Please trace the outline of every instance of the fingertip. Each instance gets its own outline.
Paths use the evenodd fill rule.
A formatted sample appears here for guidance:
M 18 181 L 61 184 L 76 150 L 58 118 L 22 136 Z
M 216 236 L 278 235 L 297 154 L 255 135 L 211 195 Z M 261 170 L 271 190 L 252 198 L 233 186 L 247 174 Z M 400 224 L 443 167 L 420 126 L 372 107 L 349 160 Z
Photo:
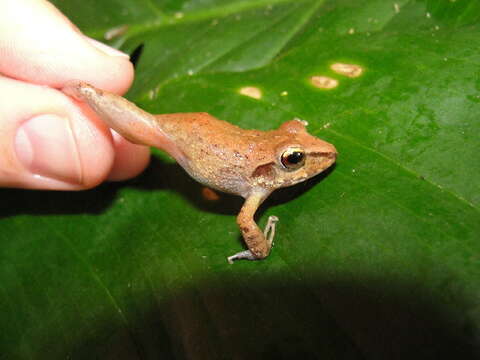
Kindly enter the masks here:
M 95 40 L 84 36 L 91 49 L 82 53 L 78 61 L 90 65 L 75 69 L 75 72 L 69 73 L 63 77 L 56 87 L 61 87 L 67 82 L 72 79 L 80 79 L 100 89 L 121 95 L 127 92 L 133 82 L 134 76 L 134 66 L 130 61 L 128 55 L 123 56 L 109 55 L 112 53 L 117 52 L 117 50 Z
M 85 39 L 92 45 L 97 49 L 108 56 L 115 57 L 123 58 L 124 59 L 129 60 L 129 55 L 115 48 L 109 46 L 99 41 L 89 37 L 85 36 Z

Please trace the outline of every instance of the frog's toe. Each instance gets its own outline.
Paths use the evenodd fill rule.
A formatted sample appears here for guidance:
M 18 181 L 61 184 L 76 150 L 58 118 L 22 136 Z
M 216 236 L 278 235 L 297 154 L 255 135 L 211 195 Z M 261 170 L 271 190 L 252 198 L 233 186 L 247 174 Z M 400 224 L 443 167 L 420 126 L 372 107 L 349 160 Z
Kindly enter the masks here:
M 257 260 L 258 258 L 249 250 L 244 250 L 246 251 L 239 252 L 233 255 L 228 257 L 227 260 L 229 264 L 233 264 L 235 260 L 239 260 L 243 259 L 250 260 Z
M 274 240 L 276 224 L 279 220 L 280 219 L 276 216 L 270 216 L 264 230 L 264 235 L 267 240 L 270 249 L 273 245 L 273 240 Z

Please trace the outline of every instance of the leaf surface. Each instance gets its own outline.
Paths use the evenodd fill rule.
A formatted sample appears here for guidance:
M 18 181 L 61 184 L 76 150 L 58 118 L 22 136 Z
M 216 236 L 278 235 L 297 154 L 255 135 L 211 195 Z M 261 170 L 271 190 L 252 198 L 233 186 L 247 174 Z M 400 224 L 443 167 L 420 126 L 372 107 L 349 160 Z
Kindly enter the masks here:
M 289 0 L 198 0 L 172 1 L 134 0 L 54 1 L 86 34 L 102 39 L 114 28 L 119 33 L 108 42 L 138 56 L 136 80 L 127 97 L 152 113 L 205 111 L 245 128 L 272 129 L 295 117 L 309 121 L 309 132 L 336 145 L 340 155 L 335 168 L 312 181 L 276 192 L 263 207 L 258 221 L 263 225 L 269 214 L 280 217 L 274 250 L 267 261 L 227 263 L 225 258 L 243 248 L 234 219 L 242 203 L 240 198 L 224 195 L 216 202 L 203 198 L 201 186 L 187 176 L 179 166 L 157 150 L 150 168 L 139 178 L 121 184 L 107 184 L 83 193 L 66 193 L 1 190 L 0 267 L 1 349 L 6 358 L 193 358 L 197 359 L 266 358 L 400 359 L 411 358 L 473 358 L 478 353 L 480 270 L 480 157 L 478 152 L 480 125 L 480 8 L 477 1 Z M 354 78 L 333 71 L 332 64 L 357 64 L 363 72 Z M 334 89 L 322 89 L 311 85 L 314 75 L 338 81 Z M 262 95 L 259 100 L 240 94 L 241 87 L 257 87 Z

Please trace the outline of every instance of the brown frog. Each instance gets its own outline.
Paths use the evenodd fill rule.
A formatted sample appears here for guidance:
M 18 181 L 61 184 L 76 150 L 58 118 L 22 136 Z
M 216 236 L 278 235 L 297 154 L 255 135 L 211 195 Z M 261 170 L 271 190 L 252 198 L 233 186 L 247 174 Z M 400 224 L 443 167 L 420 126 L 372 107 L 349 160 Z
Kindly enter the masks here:
M 293 185 L 311 178 L 331 166 L 335 161 L 337 152 L 334 146 L 307 133 L 305 121 L 296 119 L 283 123 L 277 130 L 265 131 L 243 129 L 205 113 L 182 113 L 153 115 L 142 110 L 124 98 L 98 89 L 84 82 L 72 81 L 62 90 L 67 94 L 88 104 L 106 124 L 133 143 L 157 147 L 167 152 L 185 169 L 190 176 L 206 186 L 228 193 L 239 195 L 246 199 L 237 217 L 237 222 L 248 249 L 227 258 L 229 263 L 239 259 L 257 260 L 266 258 L 270 253 L 274 236 L 277 217 L 271 215 L 263 233 L 254 221 L 254 214 L 263 201 L 276 189 Z

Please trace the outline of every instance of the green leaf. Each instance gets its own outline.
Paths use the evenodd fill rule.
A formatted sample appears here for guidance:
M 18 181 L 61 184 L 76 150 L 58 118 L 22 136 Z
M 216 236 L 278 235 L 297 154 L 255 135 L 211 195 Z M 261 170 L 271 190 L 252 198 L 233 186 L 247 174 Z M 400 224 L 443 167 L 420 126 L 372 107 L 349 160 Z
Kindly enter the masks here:
M 53 2 L 87 34 L 102 39 L 105 35 L 124 51 L 139 53 L 136 80 L 128 97 L 153 113 L 205 111 L 246 128 L 272 129 L 295 116 L 309 121 L 309 132 L 335 144 L 340 154 L 337 165 L 326 174 L 304 184 L 276 192 L 263 207 L 258 222 L 273 214 L 280 216 L 274 251 L 266 261 L 227 263 L 225 258 L 243 248 L 235 220 L 242 199 L 224 194 L 215 202 L 202 197 L 202 188 L 166 156 L 157 151 L 149 169 L 137 179 L 119 184 L 108 183 L 87 192 L 67 193 L 1 190 L 0 257 L 1 358 L 110 358 L 114 359 L 181 358 L 207 359 L 228 358 L 428 359 L 451 358 L 471 359 L 479 353 L 480 318 L 480 158 L 478 149 L 480 128 L 480 4 L 474 0 L 399 1 L 371 0 L 157 0 L 58 1 Z M 357 64 L 364 71 L 356 78 L 333 72 L 332 63 Z M 334 89 L 320 89 L 310 84 L 313 76 L 325 76 L 339 83 Z M 241 87 L 256 86 L 263 92 L 260 100 L 240 94 Z

